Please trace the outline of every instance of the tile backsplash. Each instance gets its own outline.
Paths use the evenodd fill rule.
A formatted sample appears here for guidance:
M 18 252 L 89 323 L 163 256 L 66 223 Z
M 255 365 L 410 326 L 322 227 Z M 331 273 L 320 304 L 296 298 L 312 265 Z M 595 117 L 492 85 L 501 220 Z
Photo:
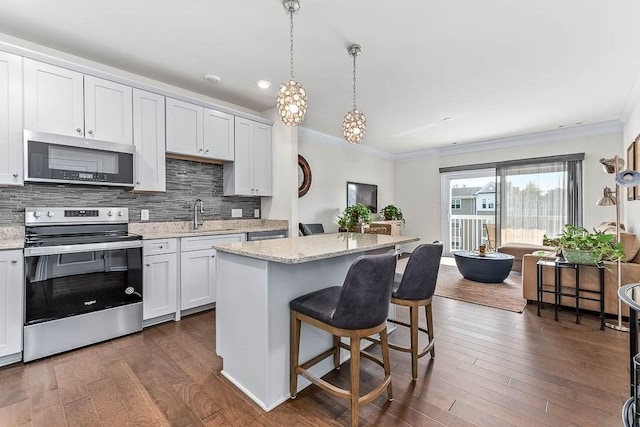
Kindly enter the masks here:
M 244 218 L 254 218 L 254 209 L 261 209 L 260 197 L 223 197 L 223 166 L 176 159 L 166 159 L 166 193 L 132 193 L 130 189 L 126 189 L 102 186 L 36 184 L 27 182 L 24 187 L 0 187 L 0 225 L 24 225 L 24 207 L 59 207 L 63 206 L 78 207 L 112 206 L 129 208 L 130 222 L 140 222 L 140 209 L 149 209 L 149 222 L 182 221 L 192 220 L 194 201 L 198 198 L 203 200 L 205 210 L 204 219 L 209 220 L 231 219 L 231 209 L 242 209 Z

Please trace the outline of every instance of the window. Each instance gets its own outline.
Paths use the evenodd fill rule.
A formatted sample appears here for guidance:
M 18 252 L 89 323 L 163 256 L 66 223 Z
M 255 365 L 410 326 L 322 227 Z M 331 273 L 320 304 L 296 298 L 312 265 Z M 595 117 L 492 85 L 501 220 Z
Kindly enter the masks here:
M 483 209 L 487 209 L 487 200 L 488 199 L 484 198 L 482 200 L 482 207 Z
M 455 218 L 451 220 L 451 223 L 452 227 L 457 228 L 461 227 L 460 226 L 460 219 Z
M 452 199 L 451 204 L 451 209 L 454 210 L 460 210 L 461 208 L 461 199 Z

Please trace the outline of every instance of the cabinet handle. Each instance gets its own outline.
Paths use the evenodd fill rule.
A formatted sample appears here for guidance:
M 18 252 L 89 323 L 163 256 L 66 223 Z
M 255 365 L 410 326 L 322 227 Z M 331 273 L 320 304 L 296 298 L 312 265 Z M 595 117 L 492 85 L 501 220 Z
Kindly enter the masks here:
M 82 133 L 82 129 L 81 128 L 77 128 L 76 130 L 80 135 Z
M 197 152 L 201 152 L 204 150 L 201 148 L 197 150 L 199 151 Z
M 16 173 L 14 173 L 13 176 L 15 178 L 17 178 L 19 175 Z
M 89 135 L 93 135 L 93 131 L 91 130 L 89 130 L 88 133 Z
M 15 264 L 19 261 L 16 260 L 11 260 L 12 263 Z
M 139 185 L 142 183 L 139 181 L 137 181 L 136 184 Z
M 162 249 L 163 247 L 164 246 L 160 245 L 159 248 Z
M 215 258 L 215 255 L 210 256 L 213 258 Z
M 150 264 L 146 264 L 146 267 L 150 267 Z
M 204 153 L 207 153 L 211 150 L 208 149 L 204 151 L 206 152 Z

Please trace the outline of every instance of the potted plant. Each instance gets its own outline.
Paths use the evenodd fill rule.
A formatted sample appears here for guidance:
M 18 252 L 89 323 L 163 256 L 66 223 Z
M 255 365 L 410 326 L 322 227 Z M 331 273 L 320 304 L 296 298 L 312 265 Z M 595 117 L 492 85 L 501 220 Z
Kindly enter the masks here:
M 561 250 L 563 255 L 567 262 L 578 264 L 593 264 L 603 261 L 617 261 L 624 258 L 624 252 L 622 242 L 615 243 L 615 234 L 606 234 L 600 231 L 594 229 L 592 233 L 583 227 L 579 227 L 567 224 L 562 234 L 556 237 L 550 238 L 545 235 L 543 240 L 543 244 L 555 247 L 558 254 Z
M 338 218 L 339 231 L 347 231 L 351 232 L 355 231 L 357 223 L 366 224 L 371 223 L 372 217 L 372 213 L 367 206 L 361 203 L 357 204 L 346 208 L 342 216 Z
M 403 215 L 401 209 L 393 205 L 386 205 L 380 212 L 384 217 L 385 220 L 400 220 L 404 221 Z

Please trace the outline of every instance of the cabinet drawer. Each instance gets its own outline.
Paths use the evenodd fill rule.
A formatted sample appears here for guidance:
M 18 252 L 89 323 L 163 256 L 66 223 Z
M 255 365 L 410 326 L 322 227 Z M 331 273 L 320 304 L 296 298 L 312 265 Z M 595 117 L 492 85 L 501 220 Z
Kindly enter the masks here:
M 210 249 L 214 245 L 222 243 L 239 242 L 244 241 L 244 234 L 230 234 L 226 235 L 203 236 L 182 238 L 181 243 L 181 252 L 205 249 Z
M 175 237 L 170 239 L 165 239 L 143 240 L 143 252 L 145 256 L 150 255 L 156 255 L 176 252 L 177 243 Z

